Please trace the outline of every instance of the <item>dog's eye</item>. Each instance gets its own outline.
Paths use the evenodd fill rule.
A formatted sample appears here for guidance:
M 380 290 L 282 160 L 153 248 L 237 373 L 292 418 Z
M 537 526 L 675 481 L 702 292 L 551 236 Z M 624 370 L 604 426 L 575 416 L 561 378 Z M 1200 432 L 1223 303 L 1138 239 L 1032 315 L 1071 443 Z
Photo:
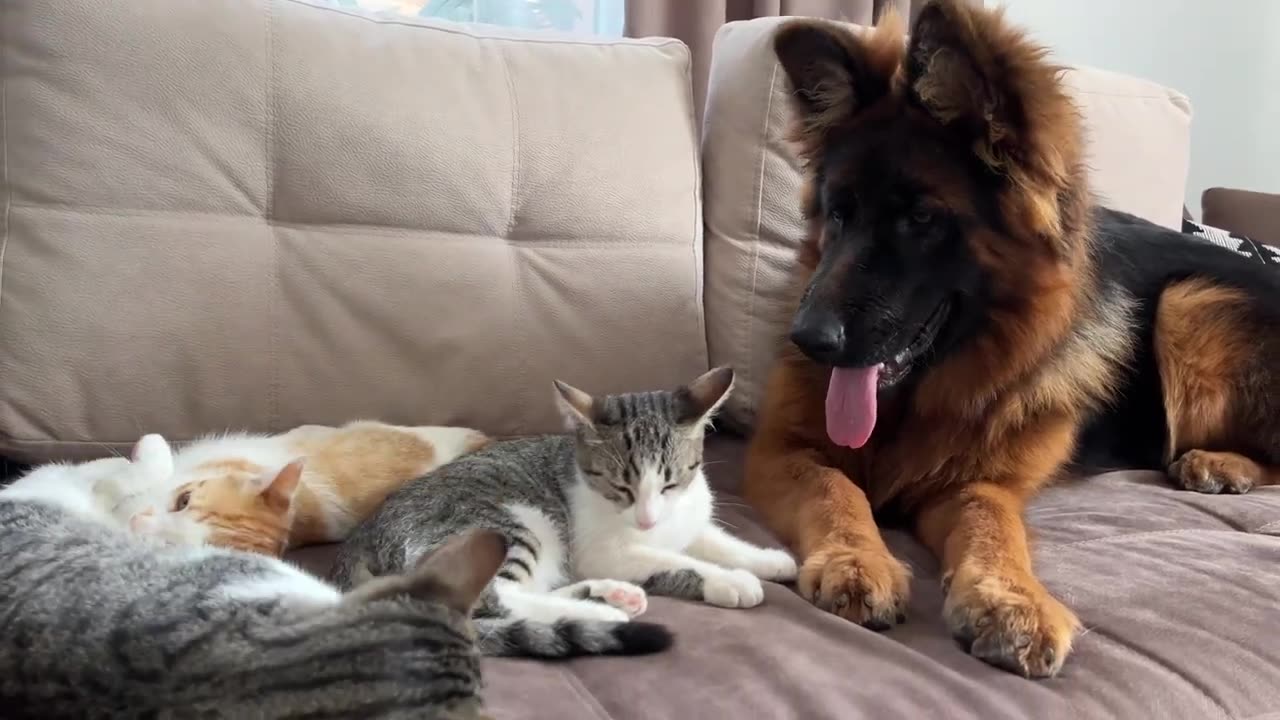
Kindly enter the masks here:
M 927 225 L 931 223 L 934 217 L 933 213 L 930 209 L 922 207 L 914 209 L 911 215 L 911 222 L 917 225 Z
M 174 512 L 179 512 L 185 510 L 188 506 L 190 502 L 192 493 L 189 489 L 179 494 L 175 499 L 172 510 Z
M 843 214 L 838 211 L 830 211 L 828 219 L 830 224 L 838 227 L 843 225 L 844 219 Z

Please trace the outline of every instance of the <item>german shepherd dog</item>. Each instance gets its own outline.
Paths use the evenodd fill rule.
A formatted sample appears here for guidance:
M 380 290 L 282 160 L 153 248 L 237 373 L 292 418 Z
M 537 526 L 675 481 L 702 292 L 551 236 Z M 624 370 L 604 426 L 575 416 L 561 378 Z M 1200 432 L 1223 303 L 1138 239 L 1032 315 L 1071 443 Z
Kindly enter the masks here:
M 1069 652 L 1080 622 L 1034 575 L 1021 511 L 1030 495 L 1072 466 L 1162 469 L 1180 487 L 1205 493 L 1242 492 L 1280 479 L 1280 276 L 1225 249 L 1095 205 L 1088 190 L 1080 116 L 1046 54 L 995 12 L 949 0 L 924 6 L 906 44 L 901 20 L 889 15 L 867 33 L 819 20 L 791 20 L 778 29 L 773 47 L 793 89 L 794 137 L 808 177 L 803 208 L 812 228 L 795 266 L 803 289 L 781 357 L 770 378 L 748 458 L 745 494 L 770 527 L 803 558 L 799 590 L 822 609 L 879 630 L 903 620 L 910 575 L 883 542 L 875 518 L 902 519 L 941 560 L 948 628 L 975 657 L 1030 678 L 1056 675 Z

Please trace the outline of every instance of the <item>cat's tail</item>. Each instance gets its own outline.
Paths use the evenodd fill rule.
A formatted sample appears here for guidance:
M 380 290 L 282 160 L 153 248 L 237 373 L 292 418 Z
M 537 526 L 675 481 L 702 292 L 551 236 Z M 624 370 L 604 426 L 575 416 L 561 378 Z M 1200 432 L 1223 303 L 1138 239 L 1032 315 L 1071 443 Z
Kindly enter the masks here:
M 517 656 L 556 659 L 587 655 L 638 655 L 660 652 L 672 646 L 674 636 L 664 625 L 646 622 L 624 622 L 597 620 L 563 619 L 551 623 L 509 618 L 477 618 L 473 621 L 481 654 L 496 656 Z

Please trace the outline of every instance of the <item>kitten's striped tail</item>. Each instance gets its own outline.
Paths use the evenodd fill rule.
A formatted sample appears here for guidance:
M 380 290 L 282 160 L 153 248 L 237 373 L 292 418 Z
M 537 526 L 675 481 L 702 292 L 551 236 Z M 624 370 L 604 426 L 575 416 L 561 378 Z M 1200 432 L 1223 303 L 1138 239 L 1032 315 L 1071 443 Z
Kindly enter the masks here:
M 549 623 L 507 617 L 503 618 L 475 618 L 473 622 L 481 653 L 493 656 L 518 656 L 554 659 L 586 655 L 639 655 L 660 652 L 671 646 L 673 639 L 671 632 L 663 625 L 645 622 L 620 622 L 597 620 L 564 619 Z

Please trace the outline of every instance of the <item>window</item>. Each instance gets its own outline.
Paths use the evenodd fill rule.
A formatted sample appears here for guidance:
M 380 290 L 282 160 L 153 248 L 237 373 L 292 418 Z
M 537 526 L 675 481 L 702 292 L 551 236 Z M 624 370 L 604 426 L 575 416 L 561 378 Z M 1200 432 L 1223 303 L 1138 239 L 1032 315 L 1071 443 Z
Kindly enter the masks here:
M 610 36 L 621 36 L 623 31 L 623 12 L 625 0 L 318 0 L 323 4 L 360 10 L 380 15 L 434 17 L 460 22 L 469 22 Z

